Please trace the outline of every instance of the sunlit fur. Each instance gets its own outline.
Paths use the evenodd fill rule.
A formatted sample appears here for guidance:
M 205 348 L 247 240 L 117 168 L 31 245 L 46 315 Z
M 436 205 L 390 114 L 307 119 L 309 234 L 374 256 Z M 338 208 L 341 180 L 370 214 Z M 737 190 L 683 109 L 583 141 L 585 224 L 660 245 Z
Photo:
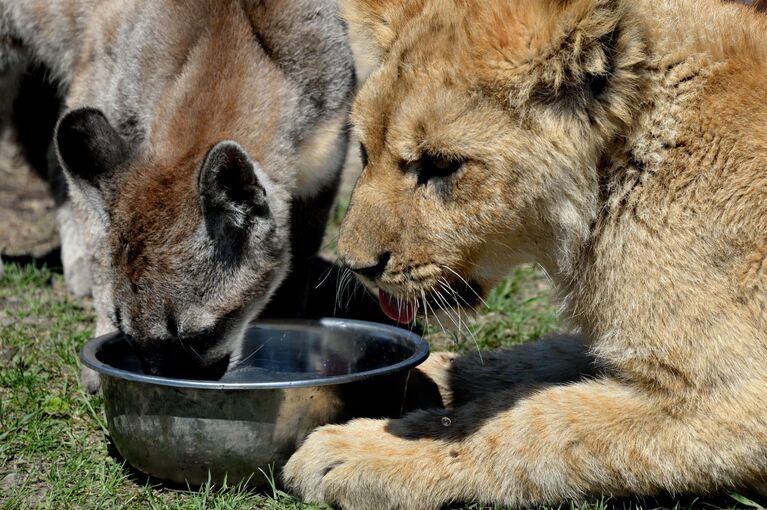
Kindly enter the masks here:
M 381 65 L 361 88 L 352 119 L 370 160 L 357 185 L 339 241 L 340 256 L 350 267 L 370 267 L 386 252 L 390 259 L 377 283 L 392 294 L 409 299 L 432 293 L 444 282 L 477 281 L 486 292 L 522 260 L 540 264 L 558 286 L 567 320 L 588 340 L 588 353 L 574 337 L 567 346 L 548 344 L 529 352 L 486 355 L 484 362 L 452 362 L 448 355 L 426 367 L 449 399 L 473 382 L 451 410 L 415 413 L 397 421 L 364 420 L 321 429 L 311 435 L 285 468 L 285 481 L 305 499 L 355 509 L 435 509 L 455 500 L 519 506 L 552 503 L 602 494 L 706 493 L 733 487 L 760 488 L 767 473 L 767 413 L 762 402 L 767 391 L 767 93 L 767 18 L 747 7 L 710 0 L 348 0 L 350 18 L 376 42 Z M 407 166 L 427 152 L 466 162 L 455 175 L 421 184 Z M 569 360 L 597 376 L 554 386 L 539 365 L 552 365 L 574 379 L 562 366 Z

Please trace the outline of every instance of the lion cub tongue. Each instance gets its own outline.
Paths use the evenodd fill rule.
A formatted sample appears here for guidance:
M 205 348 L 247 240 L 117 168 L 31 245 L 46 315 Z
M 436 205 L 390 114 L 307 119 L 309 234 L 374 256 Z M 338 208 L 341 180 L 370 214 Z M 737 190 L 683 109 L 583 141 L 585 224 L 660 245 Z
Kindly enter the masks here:
M 402 300 L 398 302 L 397 298 L 387 293 L 383 290 L 379 289 L 379 303 L 382 310 L 389 318 L 401 324 L 409 324 L 414 321 L 418 307 L 417 302 L 413 302 Z

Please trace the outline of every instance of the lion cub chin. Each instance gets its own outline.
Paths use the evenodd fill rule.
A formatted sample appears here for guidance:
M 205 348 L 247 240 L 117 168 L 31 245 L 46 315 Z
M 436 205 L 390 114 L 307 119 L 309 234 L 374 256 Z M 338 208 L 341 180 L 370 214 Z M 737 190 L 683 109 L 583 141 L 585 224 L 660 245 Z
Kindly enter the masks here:
M 335 0 L 223 0 L 95 2 L 91 0 L 0 0 L 0 129 L 8 120 L 11 104 L 28 69 L 40 68 L 54 82 L 65 112 L 49 137 L 51 170 L 64 171 L 65 187 L 58 209 L 65 279 L 73 294 L 94 294 L 97 316 L 97 335 L 117 328 L 134 342 L 149 372 L 188 377 L 214 376 L 237 357 L 237 344 L 247 323 L 282 293 L 280 302 L 300 316 L 308 264 L 318 250 L 346 154 L 348 108 L 355 83 L 353 58 Z
M 767 17 L 744 5 L 707 0 L 347 0 L 349 18 L 376 44 L 381 64 L 360 90 L 353 109 L 353 123 L 363 144 L 364 172 L 358 180 L 339 240 L 339 254 L 348 266 L 383 289 L 383 303 L 391 314 L 410 318 L 417 304 L 441 295 L 461 301 L 489 290 L 518 262 L 532 261 L 544 267 L 560 289 L 566 317 L 585 338 L 559 339 L 505 353 L 488 353 L 480 359 L 460 355 L 438 357 L 425 369 L 453 402 L 448 410 L 419 412 L 391 421 L 362 420 L 315 430 L 285 467 L 285 482 L 307 500 L 354 509 L 436 509 L 456 501 L 479 501 L 490 505 L 535 506 L 600 495 L 702 494 L 729 488 L 762 488 L 767 475 L 767 120 Z

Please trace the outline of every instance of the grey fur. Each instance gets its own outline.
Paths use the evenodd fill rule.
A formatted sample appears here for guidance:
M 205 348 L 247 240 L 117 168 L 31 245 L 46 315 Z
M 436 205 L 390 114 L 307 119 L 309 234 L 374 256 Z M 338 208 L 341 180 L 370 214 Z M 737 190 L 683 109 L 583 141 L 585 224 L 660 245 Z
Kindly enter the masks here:
M 100 110 L 133 149 L 134 160 L 102 186 L 85 182 L 63 162 L 71 196 L 58 212 L 62 235 L 62 248 L 67 284 L 76 295 L 92 291 L 97 311 L 97 335 L 117 326 L 137 338 L 150 343 L 167 342 L 208 330 L 224 319 L 212 312 L 213 307 L 239 309 L 235 326 L 227 329 L 227 343 L 213 346 L 208 354 L 211 359 L 233 346 L 246 322 L 261 311 L 290 268 L 290 203 L 298 198 L 306 200 L 336 185 L 347 143 L 343 121 L 331 142 L 331 155 L 306 167 L 303 151 L 334 119 L 345 118 L 354 85 L 353 58 L 335 0 L 191 0 L 183 4 L 162 0 L 0 0 L 0 130 L 8 116 L 7 100 L 11 102 L 19 76 L 31 58 L 47 66 L 62 89 L 69 110 L 87 106 Z M 114 216 L 115 205 L 135 165 L 160 157 L 156 129 L 162 130 L 159 108 L 185 73 L 191 54 L 179 59 L 179 48 L 195 49 L 194 38 L 204 37 L 218 20 L 211 18 L 226 1 L 246 12 L 253 31 L 253 59 L 267 58 L 281 69 L 284 77 L 279 130 L 253 167 L 266 192 L 271 213 L 248 232 L 247 257 L 232 266 L 210 264 L 210 239 L 202 227 L 177 245 L 186 260 L 170 262 L 167 274 L 157 273 L 138 287 L 115 261 L 114 235 L 126 219 Z M 229 137 L 246 136 L 262 127 L 256 111 L 249 127 Z M 253 94 L 259 94 L 260 83 L 252 83 Z M 188 90 L 188 94 L 207 94 L 207 90 Z M 83 382 L 93 390 L 93 382 L 84 378 Z M 310 179 L 300 173 L 314 172 Z

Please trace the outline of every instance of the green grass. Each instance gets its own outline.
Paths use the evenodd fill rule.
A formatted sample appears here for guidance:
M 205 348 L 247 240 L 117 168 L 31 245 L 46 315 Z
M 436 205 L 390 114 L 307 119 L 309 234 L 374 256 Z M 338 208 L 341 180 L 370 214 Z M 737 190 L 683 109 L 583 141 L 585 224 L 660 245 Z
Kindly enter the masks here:
M 284 510 L 313 508 L 299 502 L 275 488 L 264 493 L 253 492 L 241 487 L 205 487 L 193 490 L 176 490 L 153 483 L 132 471 L 110 453 L 108 433 L 105 428 L 101 397 L 85 395 L 78 385 L 79 364 L 77 356 L 80 347 L 91 335 L 93 317 L 90 306 L 66 295 L 61 277 L 46 270 L 9 265 L 0 280 L 0 509 L 48 508 L 121 509 L 234 509 L 247 508 Z M 545 279 L 531 267 L 518 270 L 488 298 L 486 306 L 469 327 L 472 333 L 454 339 L 452 349 L 492 348 L 527 341 L 556 329 L 558 324 Z M 699 508 L 748 507 L 750 500 L 726 495 L 717 500 L 704 502 L 690 498 L 684 501 L 602 500 L 583 506 L 566 505 L 562 507 L 583 510 L 617 508 L 695 507 Z M 432 333 L 436 342 L 440 333 Z M 465 509 L 480 510 L 476 505 Z

